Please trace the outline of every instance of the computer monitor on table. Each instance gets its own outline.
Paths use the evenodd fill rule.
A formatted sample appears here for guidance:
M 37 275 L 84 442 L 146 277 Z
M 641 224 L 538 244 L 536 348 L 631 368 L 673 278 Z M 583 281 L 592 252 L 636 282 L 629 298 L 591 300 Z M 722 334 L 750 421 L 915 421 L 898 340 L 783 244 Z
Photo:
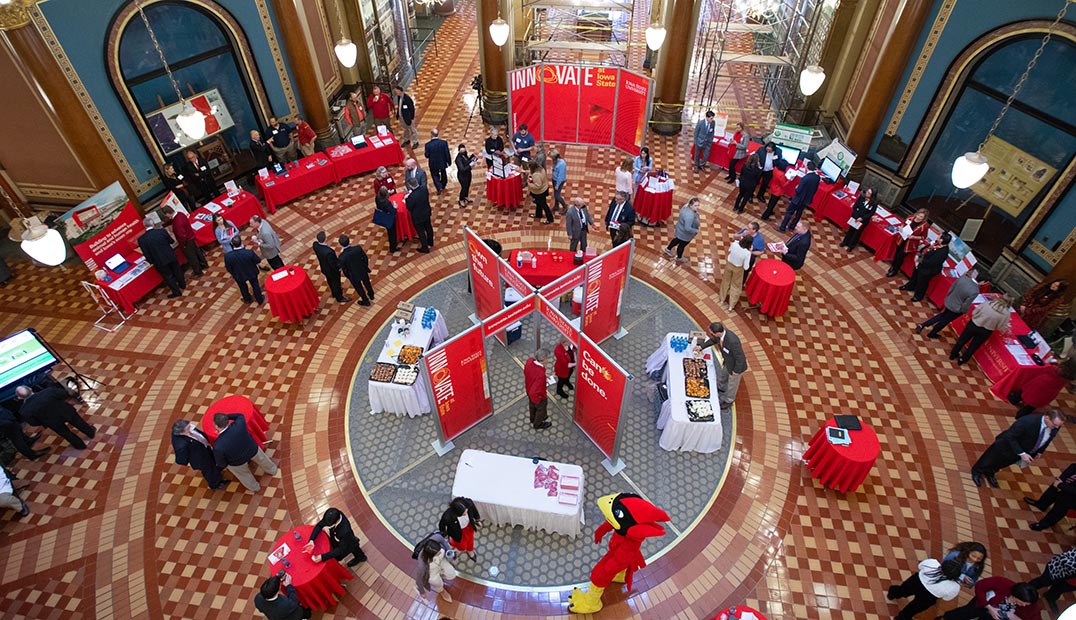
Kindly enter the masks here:
M 826 177 L 831 181 L 836 181 L 842 175 L 842 168 L 834 160 L 829 157 L 823 159 L 820 168 L 821 174 Z
M 789 165 L 794 166 L 796 165 L 801 155 L 801 151 L 792 147 L 775 143 L 774 146 L 777 150 L 780 158 L 786 161 Z

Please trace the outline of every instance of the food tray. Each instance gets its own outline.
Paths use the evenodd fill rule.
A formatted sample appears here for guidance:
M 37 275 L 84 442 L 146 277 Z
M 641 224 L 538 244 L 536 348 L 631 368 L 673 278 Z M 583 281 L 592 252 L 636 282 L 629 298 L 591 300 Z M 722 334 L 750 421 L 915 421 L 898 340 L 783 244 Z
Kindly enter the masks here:
M 401 348 L 397 359 L 400 364 L 407 365 L 412 365 L 417 363 L 422 354 L 424 349 L 422 347 L 411 345 L 405 345 Z
M 393 383 L 401 385 L 413 385 L 418 376 L 418 371 L 416 366 L 406 365 L 401 365 L 396 368 L 395 375 Z
M 392 364 L 380 363 L 376 363 L 371 373 L 370 379 L 371 381 L 388 383 L 393 381 L 397 366 Z
M 689 419 L 693 422 L 711 422 L 715 419 L 713 413 L 711 402 L 707 400 L 689 400 L 686 404 Z
M 688 397 L 697 398 L 710 398 L 710 389 L 708 381 L 708 373 L 705 361 L 699 359 L 689 358 L 683 359 L 683 365 L 685 376 L 685 392 Z

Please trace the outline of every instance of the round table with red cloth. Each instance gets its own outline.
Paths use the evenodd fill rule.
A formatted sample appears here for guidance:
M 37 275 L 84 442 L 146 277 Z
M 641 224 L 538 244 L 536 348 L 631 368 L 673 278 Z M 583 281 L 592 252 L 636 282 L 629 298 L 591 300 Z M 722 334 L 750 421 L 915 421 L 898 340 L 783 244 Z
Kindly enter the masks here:
M 846 493 L 856 490 L 868 476 L 880 452 L 880 445 L 877 435 L 870 426 L 861 421 L 862 429 L 848 432 L 851 442 L 848 446 L 835 445 L 827 439 L 827 428 L 837 428 L 836 418 L 831 418 L 811 439 L 807 450 L 803 456 L 812 477 L 821 481 L 824 486 Z
M 795 284 L 795 270 L 781 260 L 773 259 L 764 259 L 758 261 L 752 270 L 746 284 L 746 292 L 750 304 L 761 304 L 761 312 L 775 318 L 781 316 L 787 311 Z
M 396 236 L 398 242 L 407 240 L 417 238 L 417 232 L 413 225 L 410 213 L 407 209 L 403 193 L 397 192 L 389 196 L 390 201 L 396 206 Z
M 304 269 L 298 266 L 285 266 L 269 274 L 264 283 L 265 294 L 272 314 L 284 322 L 300 322 L 305 318 L 313 314 L 320 304 L 320 298 L 315 288 Z M 277 279 L 273 278 L 280 274 L 287 274 Z
M 247 397 L 232 395 L 221 399 L 212 404 L 205 412 L 202 419 L 202 429 L 211 443 L 215 441 L 219 434 L 213 422 L 214 415 L 218 413 L 229 414 L 237 413 L 244 415 L 248 431 L 261 448 L 267 440 L 268 423 L 261 411 Z
M 325 554 L 331 549 L 327 534 L 323 532 L 316 538 L 313 551 L 309 554 L 302 550 L 314 528 L 310 525 L 301 525 L 288 532 L 277 541 L 271 549 L 270 554 L 286 543 L 290 552 L 284 557 L 291 566 L 285 567 L 282 560 L 276 563 L 268 562 L 270 573 L 275 574 L 282 569 L 290 575 L 300 603 L 304 607 L 317 610 L 325 610 L 336 604 L 337 600 L 345 591 L 341 581 L 354 579 L 353 575 L 334 559 L 329 559 L 316 564 L 310 556 Z M 299 541 L 295 537 L 296 531 L 299 535 Z
M 712 620 L 730 620 L 734 617 L 738 620 L 749 620 L 751 616 L 747 615 L 745 619 L 745 614 L 752 614 L 756 620 L 767 620 L 765 616 L 755 609 L 745 605 L 737 605 L 723 610 L 714 616 Z
M 636 212 L 637 217 L 648 222 L 655 223 L 663 222 L 669 219 L 672 213 L 673 199 L 673 191 L 661 192 L 648 191 L 641 185 L 636 192 L 632 205 Z
M 487 172 L 486 189 L 486 198 L 494 204 L 503 208 L 514 208 L 520 206 L 523 202 L 523 186 L 522 175 L 514 174 L 504 178 L 494 177 Z

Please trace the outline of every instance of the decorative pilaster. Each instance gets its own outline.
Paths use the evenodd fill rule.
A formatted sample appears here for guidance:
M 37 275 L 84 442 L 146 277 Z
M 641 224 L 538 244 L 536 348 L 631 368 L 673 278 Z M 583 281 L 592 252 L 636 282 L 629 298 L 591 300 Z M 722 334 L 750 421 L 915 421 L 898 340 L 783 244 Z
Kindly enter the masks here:
M 289 65 L 294 77 L 304 118 L 318 135 L 314 148 L 323 149 L 340 142 L 335 128 L 330 122 L 327 102 L 303 33 L 303 27 L 298 15 L 294 0 L 272 0 L 272 5 L 277 17 Z

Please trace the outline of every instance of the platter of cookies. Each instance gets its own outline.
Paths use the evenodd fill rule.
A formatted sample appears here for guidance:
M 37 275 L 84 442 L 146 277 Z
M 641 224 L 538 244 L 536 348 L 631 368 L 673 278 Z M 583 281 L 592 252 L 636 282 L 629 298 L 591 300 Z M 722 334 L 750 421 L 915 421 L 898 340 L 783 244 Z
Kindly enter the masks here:
M 417 367 L 412 365 L 401 365 L 396 368 L 394 381 L 393 382 L 400 385 L 412 385 L 416 381 L 418 374 Z
M 388 383 L 393 381 L 397 368 L 394 364 L 376 363 L 371 373 L 370 379 L 371 381 Z
M 700 359 L 686 358 L 683 360 L 686 388 L 686 396 L 694 398 L 710 398 L 710 391 L 707 367 L 705 361 Z
M 424 350 L 422 347 L 411 345 L 404 345 L 400 350 L 397 360 L 400 364 L 409 365 L 416 364 L 420 358 Z

